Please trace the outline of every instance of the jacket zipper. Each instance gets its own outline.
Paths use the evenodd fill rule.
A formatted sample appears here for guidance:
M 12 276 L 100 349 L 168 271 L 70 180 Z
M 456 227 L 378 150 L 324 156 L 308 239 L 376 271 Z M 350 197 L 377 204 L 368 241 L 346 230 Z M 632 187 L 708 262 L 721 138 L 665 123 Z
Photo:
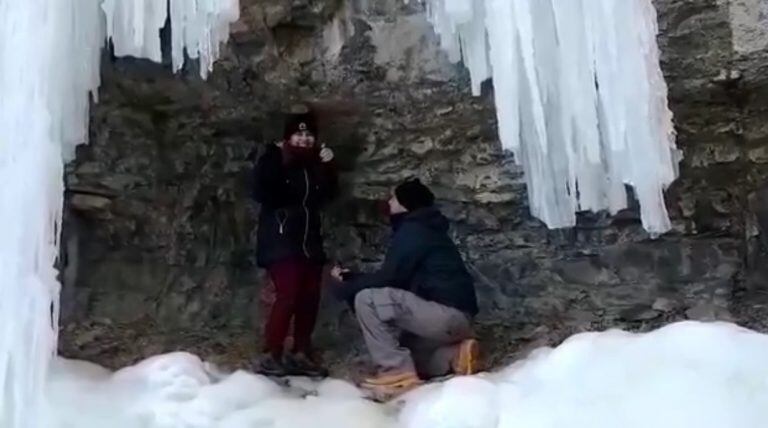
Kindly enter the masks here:
M 281 219 L 281 217 L 277 211 L 275 214 L 276 219 L 278 222 L 278 230 L 280 235 L 284 234 L 285 225 L 287 221 L 287 215 L 284 215 Z
M 304 169 L 305 185 L 305 193 L 302 205 L 304 209 L 305 213 L 305 226 L 302 247 L 303 245 L 303 251 L 307 258 L 311 258 L 310 257 L 307 247 L 307 243 L 309 223 L 309 214 L 307 206 L 307 202 L 309 194 L 309 182 L 308 173 L 306 169 Z

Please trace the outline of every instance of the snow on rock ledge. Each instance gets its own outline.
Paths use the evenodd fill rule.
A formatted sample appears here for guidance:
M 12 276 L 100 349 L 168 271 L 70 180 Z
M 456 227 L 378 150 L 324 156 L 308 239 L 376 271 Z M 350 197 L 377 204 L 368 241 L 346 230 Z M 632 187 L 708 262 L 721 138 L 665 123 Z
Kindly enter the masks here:
M 289 388 L 279 386 L 266 378 L 241 371 L 224 377 L 191 354 L 178 353 L 154 357 L 114 373 L 88 363 L 58 360 L 48 383 L 52 422 L 49 428 L 80 427 L 152 428 L 169 427 L 204 428 L 307 428 L 311 427 L 404 428 L 599 428 L 632 427 L 683 428 L 763 427 L 768 419 L 768 336 L 730 325 L 688 322 L 671 325 L 651 333 L 634 334 L 617 331 L 579 334 L 554 349 L 539 349 L 527 359 L 498 372 L 427 385 L 406 395 L 400 402 L 378 405 L 364 399 L 358 390 L 346 382 L 331 379 L 318 383 L 293 378 Z
M 500 137 L 503 147 L 512 151 L 525 170 L 531 213 L 553 228 L 574 226 L 576 212 L 607 210 L 613 214 L 627 207 L 626 185 L 632 186 L 640 203 L 643 227 L 654 236 L 668 231 L 671 227 L 662 192 L 677 178 L 680 154 L 676 147 L 671 113 L 667 105 L 667 87 L 660 69 L 656 36 L 658 32 L 656 12 L 650 0 L 576 0 L 570 1 L 510 0 L 421 0 L 427 4 L 428 16 L 451 60 L 455 62 L 462 60 L 470 72 L 473 93 L 479 96 L 482 81 L 493 78 Z

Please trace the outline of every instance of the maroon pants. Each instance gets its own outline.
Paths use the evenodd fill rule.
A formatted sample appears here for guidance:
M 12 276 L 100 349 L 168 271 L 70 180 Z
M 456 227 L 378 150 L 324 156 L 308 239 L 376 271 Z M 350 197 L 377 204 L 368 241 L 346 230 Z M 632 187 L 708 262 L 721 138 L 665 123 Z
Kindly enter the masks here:
M 311 352 L 311 336 L 316 322 L 319 306 L 321 292 L 320 287 L 322 271 L 322 266 L 306 259 L 293 259 L 276 263 L 267 269 L 275 287 L 275 298 L 265 330 L 266 350 L 276 356 L 282 354 L 285 341 L 288 335 L 291 319 L 294 325 L 293 340 L 295 352 Z

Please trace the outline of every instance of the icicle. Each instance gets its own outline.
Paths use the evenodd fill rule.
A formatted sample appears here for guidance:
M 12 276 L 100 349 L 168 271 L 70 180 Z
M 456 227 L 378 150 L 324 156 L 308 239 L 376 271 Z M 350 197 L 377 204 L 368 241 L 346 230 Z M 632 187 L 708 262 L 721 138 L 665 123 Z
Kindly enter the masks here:
M 148 0 L 104 0 L 102 7 L 107 17 L 107 36 L 113 43 L 115 56 L 131 56 L 139 58 L 145 58 L 158 62 L 162 62 L 162 55 L 160 39 L 160 31 L 165 24 L 168 13 L 166 1 Z
M 488 34 L 489 55 L 492 70 L 495 75 L 507 77 L 494 79 L 494 86 L 496 94 L 495 101 L 500 139 L 504 148 L 512 151 L 517 154 L 520 147 L 520 101 L 518 60 L 519 54 L 518 32 L 510 24 L 514 18 L 514 10 L 511 2 L 507 0 L 488 0 L 487 10 L 493 10 L 494 14 L 486 14 L 486 20 L 485 24 Z
M 625 184 L 633 186 L 640 203 L 643 227 L 655 237 L 671 228 L 662 193 L 676 178 L 679 153 L 676 149 L 671 113 L 667 105 L 667 89 L 659 65 L 656 13 L 651 0 L 514 0 L 424 0 L 427 4 L 428 16 L 453 62 L 463 59 L 472 77 L 472 93 L 478 95 L 483 80 L 493 77 L 500 137 L 503 147 L 514 152 L 516 160 L 523 166 L 527 182 L 531 213 L 553 229 L 575 225 L 575 212 L 583 210 L 617 212 L 627 206 Z
M 115 55 L 150 59 L 156 62 L 162 62 L 162 54 L 159 34 L 169 16 L 171 24 L 171 53 L 174 72 L 180 71 L 184 63 L 185 55 L 193 59 L 200 59 L 200 77 L 206 79 L 220 55 L 221 45 L 229 39 L 229 25 L 239 19 L 239 0 L 170 0 L 170 10 L 167 2 L 154 0 L 137 0 L 133 1 L 113 0 L 104 0 L 102 7 L 106 15 L 108 38 L 113 42 Z
M 470 70 L 470 74 L 472 82 L 472 94 L 478 97 L 481 93 L 481 84 L 492 76 L 488 57 L 487 38 L 484 24 L 485 18 L 485 9 L 481 0 L 474 0 L 471 4 L 471 10 L 467 13 L 467 17 L 472 16 L 459 26 L 459 38 L 462 52 L 465 52 L 464 59 L 466 67 Z
M 239 19 L 239 4 L 237 0 L 202 0 L 195 2 L 184 0 L 170 0 L 170 15 L 172 30 L 172 48 L 173 68 L 174 72 L 178 71 L 183 67 L 185 50 L 188 57 L 200 60 L 200 72 L 203 79 L 207 78 L 208 73 L 212 70 L 213 64 L 220 55 L 220 46 L 228 40 L 229 34 L 229 24 Z
M 63 139 L 63 154 L 65 162 L 74 159 L 75 147 L 88 141 L 88 124 L 90 112 L 90 93 L 95 101 L 98 94 L 97 90 L 100 85 L 100 60 L 106 31 L 104 14 L 99 6 L 100 0 L 85 0 L 74 2 L 70 18 L 74 23 L 72 37 L 64 37 L 61 43 L 69 43 L 68 48 L 57 50 L 55 64 L 72 64 L 72 67 L 54 67 L 52 78 L 67 82 L 72 82 L 72 85 L 61 85 L 57 88 L 65 93 L 60 97 L 62 103 L 59 107 L 63 118 L 58 124 L 63 128 L 59 131 Z

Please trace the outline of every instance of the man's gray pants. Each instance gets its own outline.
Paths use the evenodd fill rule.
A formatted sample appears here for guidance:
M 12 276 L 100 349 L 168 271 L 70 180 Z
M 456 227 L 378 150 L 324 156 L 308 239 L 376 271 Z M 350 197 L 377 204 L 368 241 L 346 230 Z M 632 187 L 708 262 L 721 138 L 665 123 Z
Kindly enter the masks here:
M 451 369 L 451 364 L 461 342 L 473 336 L 471 320 L 466 314 L 454 308 L 425 300 L 408 291 L 395 288 L 373 288 L 360 291 L 355 297 L 355 312 L 363 333 L 366 344 L 373 361 L 383 370 L 415 370 L 421 377 L 433 377 L 448 374 Z

